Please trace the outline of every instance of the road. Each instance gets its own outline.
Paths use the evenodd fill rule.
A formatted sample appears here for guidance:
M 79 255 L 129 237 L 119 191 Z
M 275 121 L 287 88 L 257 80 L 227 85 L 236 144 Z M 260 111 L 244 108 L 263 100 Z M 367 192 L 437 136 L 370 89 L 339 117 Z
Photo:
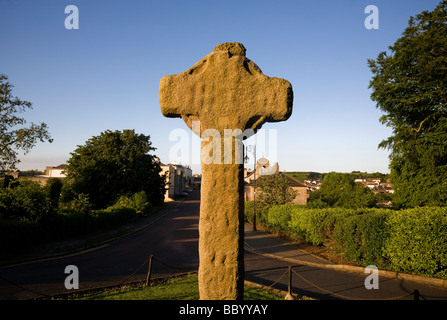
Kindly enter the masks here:
M 139 231 L 96 248 L 57 258 L 9 266 L 0 267 L 0 300 L 14 300 L 31 299 L 68 293 L 63 283 L 68 275 L 64 273 L 66 266 L 75 265 L 79 271 L 79 290 L 83 290 L 145 280 L 147 273 L 147 259 L 153 254 L 152 279 L 165 277 L 183 272 L 197 270 L 198 262 L 198 229 L 200 201 L 198 192 L 193 192 L 187 200 L 168 205 L 157 214 L 159 220 Z M 272 258 L 272 254 L 280 255 L 295 248 L 290 245 L 272 241 L 272 237 L 263 236 L 262 232 L 253 232 L 250 228 L 246 228 L 246 238 L 247 244 L 256 237 L 263 245 L 264 252 L 269 248 L 269 256 L 246 248 L 245 255 L 246 280 L 266 285 L 270 285 L 279 280 L 275 287 L 287 291 L 288 277 L 286 273 L 289 266 L 293 266 L 292 278 L 293 292 L 302 296 L 327 300 L 386 299 L 391 300 L 396 299 L 412 300 L 414 290 L 418 289 L 423 299 L 447 299 L 447 288 L 441 288 L 415 282 L 399 279 L 380 278 L 378 290 L 367 290 L 364 285 L 366 274 L 340 271 Z
M 79 278 L 80 290 L 116 285 L 126 282 L 145 280 L 147 273 L 147 264 L 136 272 L 148 259 L 151 253 L 154 257 L 152 268 L 153 278 L 169 276 L 181 272 L 196 270 L 198 265 L 198 215 L 200 204 L 198 193 L 194 193 L 190 199 L 181 203 L 171 204 L 157 214 L 163 218 L 155 223 L 137 232 L 106 244 L 96 249 L 50 260 L 16 265 L 9 267 L 0 267 L 0 274 L 4 277 L 0 281 L 0 299 L 31 299 L 48 295 L 54 295 L 67 293 L 64 283 L 65 279 L 68 275 L 64 273 L 66 266 L 75 265 L 79 271 Z

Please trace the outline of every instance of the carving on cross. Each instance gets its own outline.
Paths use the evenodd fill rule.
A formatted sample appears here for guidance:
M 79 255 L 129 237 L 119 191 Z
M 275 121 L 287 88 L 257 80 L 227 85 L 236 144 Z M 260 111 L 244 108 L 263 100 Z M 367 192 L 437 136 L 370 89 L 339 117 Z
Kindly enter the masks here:
M 266 122 L 274 122 L 287 120 L 292 113 L 293 93 L 291 84 L 286 80 L 264 75 L 259 67 L 245 56 L 246 50 L 241 43 L 224 43 L 216 46 L 213 52 L 204 57 L 191 68 L 179 74 L 162 77 L 160 82 L 159 97 L 162 114 L 167 117 L 181 117 L 192 130 L 192 121 L 200 121 L 200 134 L 205 130 L 211 128 L 221 131 L 225 129 L 239 129 L 243 131 L 247 129 L 257 130 Z
M 267 76 L 262 73 L 259 67 L 245 56 L 246 50 L 241 43 L 225 43 L 219 45 L 210 53 L 189 69 L 182 73 L 163 77 L 160 82 L 159 95 L 161 110 L 165 117 L 181 117 L 191 129 L 201 137 L 205 130 L 213 130 L 224 136 L 227 130 L 243 132 L 248 129 L 255 131 L 261 127 L 263 123 L 287 120 L 291 116 L 293 101 L 293 93 L 291 85 L 287 80 Z M 199 291 L 201 299 L 242 299 L 244 284 L 244 231 L 243 162 L 231 161 L 237 158 L 241 159 L 238 148 L 230 146 L 230 155 L 209 163 L 203 160 L 209 145 L 219 144 L 213 137 L 213 141 L 202 141 L 202 160 L 201 165 L 202 175 L 199 229 Z M 225 141 L 221 142 L 216 149 L 212 149 L 213 156 L 221 157 L 220 149 L 225 149 Z M 200 123 L 200 127 L 195 129 L 196 123 Z

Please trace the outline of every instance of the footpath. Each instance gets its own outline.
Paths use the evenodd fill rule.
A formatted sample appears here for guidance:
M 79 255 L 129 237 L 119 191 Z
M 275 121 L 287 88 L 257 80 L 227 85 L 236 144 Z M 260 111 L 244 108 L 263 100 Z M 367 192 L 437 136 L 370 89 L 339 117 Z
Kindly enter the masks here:
M 259 230 L 253 231 L 253 227 L 249 224 L 245 224 L 245 249 L 252 253 L 289 262 L 293 264 L 304 265 L 312 267 L 332 269 L 334 270 L 358 273 L 365 275 L 365 266 L 358 266 L 345 264 L 335 263 L 319 255 L 314 254 L 306 250 L 301 248 L 287 240 L 279 238 L 272 234 Z M 422 284 L 444 288 L 447 288 L 447 280 L 427 277 L 379 269 L 379 276 L 386 278 L 395 278 L 417 282 Z

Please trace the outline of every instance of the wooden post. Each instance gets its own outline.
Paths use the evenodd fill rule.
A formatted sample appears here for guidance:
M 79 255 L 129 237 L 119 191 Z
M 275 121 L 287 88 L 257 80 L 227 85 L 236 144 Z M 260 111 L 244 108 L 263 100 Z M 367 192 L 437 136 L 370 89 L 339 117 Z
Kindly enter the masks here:
M 288 291 L 288 295 L 291 295 L 292 293 L 292 268 L 290 265 L 288 270 L 289 272 L 289 278 Z
M 419 300 L 420 296 L 420 294 L 418 290 L 416 289 L 415 289 L 413 294 L 414 296 L 414 300 Z
M 150 281 L 152 265 L 152 261 L 153 255 L 151 254 L 149 258 L 148 270 L 147 275 L 146 282 L 146 286 L 149 286 L 150 285 Z
M 288 292 L 285 298 L 285 300 L 294 300 L 294 297 L 292 295 L 292 268 L 290 265 L 288 268 L 289 277 Z

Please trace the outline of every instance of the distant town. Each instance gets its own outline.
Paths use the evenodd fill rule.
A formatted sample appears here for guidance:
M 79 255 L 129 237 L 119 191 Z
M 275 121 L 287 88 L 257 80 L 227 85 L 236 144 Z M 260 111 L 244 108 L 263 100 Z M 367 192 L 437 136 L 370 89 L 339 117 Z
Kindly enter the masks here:
M 307 204 L 310 193 L 320 189 L 324 176 L 328 173 L 291 171 L 293 172 L 280 171 L 278 163 L 270 164 L 267 158 L 259 158 L 256 164 L 256 170 L 248 169 L 244 169 L 244 177 L 245 185 L 244 189 L 246 201 L 252 201 L 254 193 L 254 180 L 258 179 L 260 175 L 273 174 L 285 174 L 288 178 L 290 182 L 290 187 L 296 191 L 297 195 L 295 199 L 292 203 L 303 205 Z M 193 174 L 190 166 L 175 162 L 167 164 L 159 162 L 161 169 L 160 175 L 166 175 L 166 183 L 165 202 L 173 201 L 178 198 L 185 197 L 193 190 L 200 189 L 201 183 L 201 174 Z M 362 184 L 376 194 L 393 194 L 394 192 L 388 174 L 378 173 L 369 173 L 357 171 L 348 173 L 355 182 Z M 66 177 L 64 170 L 67 164 L 61 164 L 57 166 L 47 166 L 45 171 L 33 170 L 24 171 L 4 172 L 16 179 L 20 177 L 39 182 L 45 185 L 47 178 L 62 178 Z

